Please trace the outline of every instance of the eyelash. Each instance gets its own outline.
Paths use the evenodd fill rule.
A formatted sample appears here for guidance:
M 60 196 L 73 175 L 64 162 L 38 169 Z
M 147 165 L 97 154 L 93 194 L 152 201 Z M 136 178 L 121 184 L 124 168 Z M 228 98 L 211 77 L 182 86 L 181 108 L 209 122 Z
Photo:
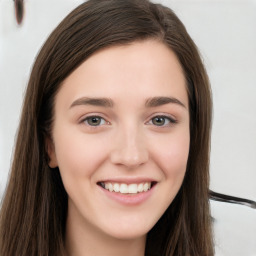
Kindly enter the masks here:
M 157 127 L 167 127 L 177 123 L 177 120 L 176 120 L 172 117 L 164 115 L 155 115 L 147 122 L 145 123 L 148 124 L 153 125 Z M 103 125 L 108 125 L 111 123 L 107 121 L 102 117 L 97 115 L 92 115 L 94 116 L 89 116 L 83 119 L 80 123 L 86 124 L 88 126 L 93 128 L 97 128 Z M 162 125 L 157 125 L 153 123 L 153 120 L 157 118 L 160 119 L 164 119 L 164 124 Z M 89 120 L 93 120 L 91 119 L 100 119 L 100 124 L 92 125 L 88 123 Z M 104 124 L 102 124 L 102 121 L 104 121 Z
M 177 120 L 172 117 L 164 115 L 155 115 L 157 116 L 153 116 L 148 123 L 153 125 L 157 127 L 167 127 L 177 123 Z M 157 118 L 160 119 L 164 119 L 164 124 L 162 125 L 157 125 L 153 123 L 153 120 Z M 167 121 L 167 125 L 166 123 Z
M 95 128 L 106 124 L 110 124 L 110 123 L 106 121 L 103 117 L 95 115 L 91 116 L 89 116 L 87 117 L 82 120 L 81 119 L 81 123 L 84 123 L 88 126 L 93 127 Z M 100 119 L 100 124 L 98 125 L 92 125 L 88 123 L 88 120 L 92 120 L 93 119 Z M 102 123 L 101 125 L 102 121 L 106 122 L 103 124 Z

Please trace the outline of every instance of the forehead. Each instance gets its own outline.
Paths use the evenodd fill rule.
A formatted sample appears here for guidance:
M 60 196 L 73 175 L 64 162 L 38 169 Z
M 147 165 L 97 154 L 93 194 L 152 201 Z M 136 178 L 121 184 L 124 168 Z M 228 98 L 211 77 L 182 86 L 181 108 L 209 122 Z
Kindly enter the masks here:
M 126 99 L 133 100 L 137 99 L 139 95 L 145 98 L 160 96 L 174 96 L 179 98 L 187 105 L 187 100 L 186 83 L 182 68 L 174 52 L 162 43 L 154 40 L 149 40 L 131 43 L 133 44 L 118 46 L 113 46 L 101 50 L 95 53 L 85 61 L 67 77 L 64 81 L 57 97 L 68 97 L 67 101 L 74 100 L 79 97 L 83 96 L 90 97 L 109 97 L 117 100 L 125 96 Z

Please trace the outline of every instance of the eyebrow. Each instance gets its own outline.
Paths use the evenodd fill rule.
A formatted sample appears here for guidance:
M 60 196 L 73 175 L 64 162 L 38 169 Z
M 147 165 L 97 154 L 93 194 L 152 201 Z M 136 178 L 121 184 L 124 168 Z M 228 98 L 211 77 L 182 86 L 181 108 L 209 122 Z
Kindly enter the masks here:
M 105 107 L 113 107 L 114 105 L 113 101 L 111 99 L 105 98 L 94 98 L 84 97 L 76 100 L 71 104 L 70 108 L 75 107 L 73 106 L 85 105 L 89 105 Z
M 95 98 L 87 97 L 83 97 L 76 100 L 71 104 L 70 108 L 74 107 L 75 106 L 86 105 L 90 105 L 103 107 L 107 107 L 112 108 L 114 105 L 114 101 L 108 98 Z M 145 103 L 145 107 L 149 108 L 156 107 L 171 103 L 173 104 L 177 104 L 185 108 L 187 107 L 181 102 L 181 101 L 176 98 L 172 97 L 166 97 L 160 96 L 162 97 L 154 97 L 147 99 Z
M 181 101 L 176 98 L 172 97 L 154 97 L 150 98 L 146 101 L 145 106 L 150 108 L 151 107 L 156 107 L 171 103 L 180 105 L 181 106 L 185 108 L 187 107 L 181 102 Z

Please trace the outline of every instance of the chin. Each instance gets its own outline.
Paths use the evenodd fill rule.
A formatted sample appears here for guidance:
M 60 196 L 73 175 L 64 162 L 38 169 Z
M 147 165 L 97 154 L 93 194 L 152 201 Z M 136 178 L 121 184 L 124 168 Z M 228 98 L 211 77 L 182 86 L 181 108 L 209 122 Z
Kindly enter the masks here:
M 123 230 L 116 230 L 116 232 L 107 233 L 110 234 L 108 235 L 116 239 L 123 240 L 132 240 L 144 237 L 146 236 L 149 230 L 134 230 L 136 231 L 129 229 L 128 231 L 127 229 L 125 230 L 121 229 Z
M 121 224 L 116 224 L 114 225 L 110 228 L 106 228 L 105 233 L 106 233 L 110 236 L 117 239 L 126 240 L 138 239 L 138 238 L 146 236 L 149 231 L 151 230 L 155 223 L 148 223 L 142 222 L 138 223 L 124 222 Z

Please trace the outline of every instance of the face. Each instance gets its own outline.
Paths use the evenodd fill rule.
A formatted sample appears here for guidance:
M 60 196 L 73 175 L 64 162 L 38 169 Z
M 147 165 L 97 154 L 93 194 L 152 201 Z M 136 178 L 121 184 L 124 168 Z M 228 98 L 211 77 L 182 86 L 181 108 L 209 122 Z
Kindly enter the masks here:
M 50 167 L 59 167 L 64 186 L 68 195 L 68 218 L 71 223 L 83 228 L 116 238 L 127 239 L 144 236 L 156 223 L 172 202 L 182 183 L 186 169 L 189 149 L 189 118 L 188 99 L 185 79 L 180 65 L 174 53 L 163 44 L 156 41 L 143 41 L 124 46 L 116 46 L 101 50 L 90 57 L 65 79 L 55 99 L 55 113 L 52 134 L 53 139 L 48 150 L 50 158 Z

